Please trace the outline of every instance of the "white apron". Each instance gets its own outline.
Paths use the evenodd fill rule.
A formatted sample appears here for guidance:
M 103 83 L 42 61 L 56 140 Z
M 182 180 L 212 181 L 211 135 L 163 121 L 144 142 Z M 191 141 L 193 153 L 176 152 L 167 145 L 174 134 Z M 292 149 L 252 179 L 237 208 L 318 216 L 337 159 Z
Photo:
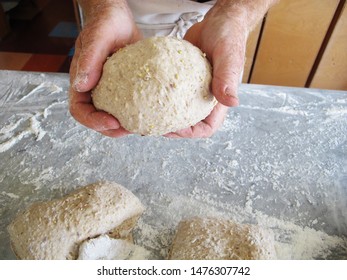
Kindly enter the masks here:
M 187 30 L 194 24 L 201 21 L 208 11 L 216 1 L 210 1 L 203 3 L 199 3 L 194 1 L 184 0 L 128 0 L 128 4 L 133 14 L 135 22 L 145 37 L 158 36 L 174 36 L 179 38 L 183 38 Z

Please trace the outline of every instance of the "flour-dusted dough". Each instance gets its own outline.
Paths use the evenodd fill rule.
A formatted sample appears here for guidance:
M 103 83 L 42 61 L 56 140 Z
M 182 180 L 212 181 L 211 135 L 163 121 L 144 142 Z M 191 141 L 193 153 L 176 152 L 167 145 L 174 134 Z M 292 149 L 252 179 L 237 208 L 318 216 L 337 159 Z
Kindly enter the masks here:
M 105 63 L 102 76 L 92 95 L 94 105 L 98 109 L 106 111 L 118 119 L 122 126 L 130 132 L 145 135 L 161 135 L 183 129 L 196 124 L 210 114 L 217 102 L 210 91 L 211 78 L 211 66 L 203 53 L 189 42 L 171 37 L 152 37 L 127 46 L 116 52 Z
M 144 210 L 144 207 L 135 195 L 125 188 L 115 183 L 105 182 L 87 185 L 62 198 L 46 202 L 35 203 L 24 212 L 18 215 L 8 228 L 10 236 L 12 249 L 19 259 L 76 259 L 78 252 L 78 246 L 84 241 L 89 238 L 93 238 L 103 234 L 108 234 L 116 238 L 127 238 L 127 236 L 136 223 L 138 218 Z
M 274 247 L 274 238 L 272 232 L 253 225 L 238 224 L 230 220 L 225 220 L 211 217 L 203 218 L 196 217 L 191 219 L 185 220 L 180 222 L 169 253 L 168 259 L 185 260 L 241 260 L 264 259 L 275 259 L 276 255 Z

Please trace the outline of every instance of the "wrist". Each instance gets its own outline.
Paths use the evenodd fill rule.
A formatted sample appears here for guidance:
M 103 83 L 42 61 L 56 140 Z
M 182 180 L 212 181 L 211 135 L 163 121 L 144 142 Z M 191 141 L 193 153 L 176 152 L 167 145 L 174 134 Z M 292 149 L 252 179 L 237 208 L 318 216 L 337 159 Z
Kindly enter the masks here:
M 280 0 L 217 0 L 216 4 L 211 10 L 211 14 L 219 17 L 223 17 L 227 20 L 230 19 L 234 22 L 236 21 L 241 26 L 248 32 L 252 31 L 255 26 L 262 20 L 264 16 L 271 7 Z

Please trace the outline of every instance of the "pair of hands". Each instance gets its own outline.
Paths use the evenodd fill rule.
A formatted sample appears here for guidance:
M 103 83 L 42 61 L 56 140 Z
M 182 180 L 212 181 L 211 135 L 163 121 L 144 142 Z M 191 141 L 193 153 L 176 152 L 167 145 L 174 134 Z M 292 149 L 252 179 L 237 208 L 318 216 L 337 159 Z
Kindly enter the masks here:
M 120 137 L 129 134 L 112 115 L 102 111 L 98 111 L 93 105 L 90 92 L 96 85 L 101 76 L 103 64 L 108 56 L 122 47 L 142 39 L 142 35 L 137 28 L 129 9 L 123 5 L 109 5 L 101 8 L 88 18 L 85 26 L 76 41 L 75 51 L 70 70 L 71 86 L 69 96 L 70 111 L 73 117 L 82 124 L 109 137 Z M 192 26 L 187 32 L 184 38 L 202 50 L 210 61 L 213 67 L 212 92 L 219 102 L 207 118 L 192 127 L 168 134 L 165 136 L 176 138 L 193 138 L 210 137 L 222 124 L 227 113 L 228 106 L 238 106 L 237 90 L 244 64 L 245 49 L 248 32 L 247 26 L 241 15 L 226 13 L 221 6 L 215 5 L 207 14 L 203 21 Z

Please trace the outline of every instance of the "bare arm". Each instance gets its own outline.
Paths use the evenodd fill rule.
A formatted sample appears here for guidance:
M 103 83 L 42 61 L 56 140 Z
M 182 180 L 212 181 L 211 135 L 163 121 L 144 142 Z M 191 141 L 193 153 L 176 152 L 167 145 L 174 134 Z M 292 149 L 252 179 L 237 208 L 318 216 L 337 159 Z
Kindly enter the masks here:
M 278 1 L 276 0 L 219 0 L 211 10 L 206 15 L 203 21 L 193 26 L 188 32 L 185 38 L 202 49 L 205 52 L 212 63 L 214 70 L 213 74 L 212 89 L 213 93 L 222 104 L 229 106 L 234 106 L 238 104 L 237 95 L 237 90 L 244 64 L 245 51 L 247 39 L 250 32 L 264 16 L 270 7 Z
M 170 135 L 172 137 L 209 137 L 218 129 L 223 122 L 229 106 L 236 106 L 239 104 L 237 92 L 244 66 L 246 45 L 248 36 L 253 29 L 262 19 L 270 7 L 271 7 L 279 0 L 218 0 L 212 8 L 206 15 L 203 21 L 192 26 L 186 34 L 185 39 L 191 42 L 205 52 L 213 67 L 212 92 L 219 102 L 209 117 L 192 127 L 175 133 Z
M 72 84 L 75 90 L 84 92 L 92 89 L 96 84 L 100 77 L 103 64 L 108 56 L 118 48 L 123 46 L 127 43 L 135 41 L 138 37 L 139 33 L 133 21 L 132 15 L 125 0 L 78 0 L 83 10 L 85 18 L 85 25 L 81 33 L 77 39 L 74 59 L 73 64 L 76 68 L 76 73 L 72 73 Z
M 231 19 L 236 18 L 240 18 L 244 23 L 249 32 L 253 30 L 253 29 L 264 16 L 269 9 L 280 0 L 218 0 L 215 5 L 208 14 L 212 16 L 220 16 Z
M 132 43 L 140 39 L 141 35 L 136 26 L 129 8 L 125 0 L 79 0 L 85 16 L 85 24 L 76 41 L 75 48 L 75 53 L 70 68 L 70 75 L 71 85 L 69 95 L 69 102 L 70 112 L 73 117 L 82 124 L 105 135 L 113 137 L 117 137 L 129 134 L 120 125 L 118 121 L 111 115 L 101 111 L 97 111 L 92 102 L 91 97 L 91 90 L 95 87 L 101 76 L 103 65 L 109 55 L 125 45 Z
M 277 0 L 218 0 L 214 6 L 207 14 L 202 22 L 194 25 L 187 33 L 185 38 L 197 46 L 205 52 L 213 65 L 213 72 L 212 91 L 219 103 L 209 117 L 195 126 L 176 133 L 172 133 L 170 137 L 209 137 L 217 130 L 222 123 L 227 112 L 227 106 L 236 106 L 238 102 L 237 90 L 244 64 L 245 49 L 248 34 L 262 18 L 267 11 Z M 70 101 L 70 111 L 76 120 L 88 127 L 108 136 L 117 137 L 129 134 L 120 125 L 118 121 L 109 114 L 96 110 L 91 101 L 90 90 L 95 87 L 100 77 L 103 65 L 107 57 L 119 48 L 137 41 L 142 37 L 134 22 L 131 12 L 128 7 L 126 0 L 79 0 L 85 15 L 85 25 L 76 42 L 75 54 L 70 69 L 71 85 L 69 97 Z

